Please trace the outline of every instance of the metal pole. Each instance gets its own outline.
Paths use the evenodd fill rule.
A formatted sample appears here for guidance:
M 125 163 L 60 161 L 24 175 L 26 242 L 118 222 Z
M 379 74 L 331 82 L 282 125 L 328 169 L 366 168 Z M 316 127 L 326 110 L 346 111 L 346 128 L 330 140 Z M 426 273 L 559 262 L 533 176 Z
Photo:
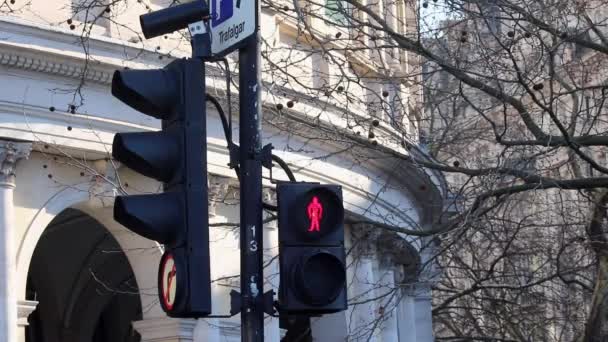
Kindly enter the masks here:
M 240 226 L 241 272 L 241 334 L 243 342 L 263 342 L 264 338 L 263 276 L 263 237 L 262 214 L 262 166 L 260 157 L 261 149 L 261 107 L 259 34 L 257 0 L 256 3 L 256 33 L 243 48 L 239 49 L 239 89 L 240 115 L 239 136 L 240 154 L 239 158 L 240 170 Z

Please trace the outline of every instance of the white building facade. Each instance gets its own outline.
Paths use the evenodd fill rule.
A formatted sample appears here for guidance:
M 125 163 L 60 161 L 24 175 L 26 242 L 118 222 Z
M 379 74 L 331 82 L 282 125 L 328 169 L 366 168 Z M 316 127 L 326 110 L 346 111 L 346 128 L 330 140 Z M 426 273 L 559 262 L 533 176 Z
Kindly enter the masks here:
M 110 158 L 113 134 L 118 132 L 159 129 L 159 121 L 131 110 L 109 94 L 113 70 L 124 68 L 160 68 L 176 56 L 186 56 L 188 47 L 173 34 L 147 43 L 137 42 L 135 32 L 139 32 L 138 15 L 167 5 L 161 0 L 108 2 L 109 9 L 87 14 L 101 18 L 87 27 L 82 11 L 69 0 L 33 0 L 25 4 L 15 3 L 13 10 L 0 18 L 0 221 L 0 341 L 36 342 L 159 341 L 240 341 L 239 316 L 193 320 L 168 318 L 160 308 L 157 294 L 157 269 L 162 250 L 156 243 L 133 234 L 112 219 L 113 198 L 122 190 L 132 194 L 158 192 L 160 184 L 135 173 Z M 299 96 L 296 92 L 272 85 L 264 87 L 264 144 L 273 143 L 276 153 L 292 167 L 298 180 L 342 184 L 349 223 L 359 218 L 389 221 L 408 228 L 425 230 L 441 212 L 446 191 L 441 176 L 405 162 L 371 160 L 364 164 L 347 154 L 334 153 L 343 147 L 338 141 L 310 139 L 319 133 L 309 126 L 297 126 L 301 135 L 286 134 L 275 122 L 305 122 L 319 105 L 312 99 L 302 99 L 285 115 L 275 110 L 275 103 Z M 349 310 L 311 320 L 314 341 L 432 341 L 431 300 L 432 267 L 421 268 L 430 254 L 426 241 L 383 230 L 372 225 L 347 224 Z M 210 183 L 211 258 L 213 314 L 221 317 L 229 313 L 230 290 L 239 288 L 239 235 L 234 223 L 238 223 L 238 182 L 228 165 L 228 154 L 219 116 L 208 106 L 208 167 Z M 264 10 L 261 19 L 263 36 L 285 46 L 293 43 L 293 27 L 269 10 Z M 269 258 L 265 273 L 269 289 L 278 287 L 278 264 L 271 261 L 278 251 L 276 221 L 265 225 L 264 248 Z M 416 153 L 415 141 L 408 141 L 409 150 L 390 142 L 395 133 L 390 125 L 381 123 L 377 129 L 378 142 L 403 154 Z M 226 89 L 219 66 L 208 64 L 207 90 L 225 102 Z M 266 318 L 266 341 L 280 341 L 282 333 L 276 318 Z M 267 200 L 273 201 L 272 183 L 265 183 Z M 110 20 L 103 13 L 113 13 Z

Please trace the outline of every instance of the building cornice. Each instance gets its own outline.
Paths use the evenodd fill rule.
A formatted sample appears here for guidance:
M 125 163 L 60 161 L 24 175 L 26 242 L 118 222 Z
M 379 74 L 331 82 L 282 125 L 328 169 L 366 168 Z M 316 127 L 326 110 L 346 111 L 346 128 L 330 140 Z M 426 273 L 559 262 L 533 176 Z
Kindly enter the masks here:
M 51 41 L 57 44 L 65 44 L 72 47 L 71 51 L 31 44 L 27 45 L 16 43 L 20 39 L 13 37 L 0 41 L 0 65 L 32 72 L 42 73 L 105 85 L 109 85 L 115 70 L 124 67 L 119 56 L 126 55 L 137 55 L 142 62 L 135 65 L 141 67 L 152 65 L 158 67 L 164 66 L 169 58 L 159 63 L 157 54 L 153 51 L 147 51 L 140 46 L 132 43 L 100 36 L 88 37 L 89 53 L 92 57 L 86 55 L 78 44 L 80 37 L 71 31 L 66 31 L 50 25 L 36 25 L 18 18 L 9 17 L 0 19 L 0 32 L 38 38 L 44 41 Z M 293 98 L 298 98 L 304 111 L 311 110 L 319 100 L 317 97 L 300 93 L 291 89 L 281 88 L 274 92 L 284 94 L 275 98 L 286 101 Z M 394 141 L 400 140 L 396 131 L 382 122 L 375 130 Z M 337 104 L 326 100 L 323 104 L 326 113 L 334 113 L 340 116 L 343 111 Z M 284 109 L 291 115 L 301 116 L 304 120 L 309 120 L 308 115 L 302 111 Z M 366 121 L 364 113 L 350 109 L 350 113 L 360 122 Z M 211 91 L 215 84 L 222 84 L 217 82 L 212 82 L 208 87 Z M 104 51 L 105 57 L 98 56 L 97 51 Z M 108 55 L 108 51 L 116 55 L 112 57 Z M 399 149 L 399 144 L 391 147 Z M 366 134 L 363 128 L 360 134 Z M 336 120 L 328 118 L 335 124 Z M 272 106 L 271 102 L 264 105 Z M 273 89 L 273 84 L 267 86 Z M 269 112 L 275 110 L 269 107 Z M 215 75 L 215 71 L 208 74 Z M 213 65 L 207 67 L 214 69 Z M 232 98 L 237 98 L 235 93 Z
M 137 62 L 129 62 L 134 68 L 159 67 L 167 63 L 167 58 L 159 62 L 156 52 L 146 50 L 138 45 L 105 37 L 89 37 L 89 52 L 94 58 L 87 59 L 79 42 L 80 36 L 55 27 L 36 25 L 14 18 L 2 18 L 0 22 L 0 29 L 8 38 L 0 41 L 0 64 L 10 68 L 74 79 L 79 79 L 106 86 L 110 83 L 114 70 L 125 66 L 120 57 L 126 55 L 138 56 Z M 3 113 L 17 115 L 27 124 L 23 127 L 11 125 L 0 127 L 0 135 L 12 131 L 8 136 L 39 142 L 49 142 L 63 145 L 67 148 L 76 148 L 107 153 L 113 132 L 128 130 L 147 130 L 155 128 L 135 125 L 125 121 L 115 121 L 93 115 L 70 114 L 57 111 L 52 113 L 46 108 L 19 103 L 5 103 L 0 103 L 0 109 Z M 425 208 L 421 211 L 423 220 L 429 221 L 440 207 L 437 202 L 440 191 L 420 191 L 421 188 L 435 188 L 433 181 L 418 166 L 405 162 L 395 168 L 395 163 L 377 160 L 364 167 L 372 171 L 396 175 L 391 177 L 405 185 Z M 274 88 L 274 92 L 285 94 L 278 98 L 279 102 L 288 98 L 299 98 L 298 110 L 285 109 L 279 113 L 271 105 L 272 97 L 267 98 L 265 114 L 267 121 L 285 116 L 309 123 L 318 110 L 318 99 L 291 90 Z M 330 103 L 324 103 L 325 110 L 317 117 L 319 125 L 326 125 L 360 140 L 358 144 L 362 146 L 367 142 L 352 129 L 348 129 L 342 117 L 344 109 Z M 398 144 L 405 139 L 391 128 L 382 125 L 375 128 L 378 136 L 382 136 L 381 144 L 389 144 L 386 148 L 397 151 L 402 155 L 409 155 L 408 151 Z M 63 128 L 68 123 L 74 127 L 74 131 L 62 133 L 64 129 L 51 132 L 43 125 L 55 122 Z M 399 211 L 390 204 L 376 199 L 376 203 L 389 211 Z M 306 135 L 316 136 L 318 128 L 306 124 Z M 325 147 L 339 148 L 340 143 L 323 140 Z M 365 198 L 364 190 L 352 187 L 351 191 L 361 198 Z M 31 127 L 33 117 L 41 123 L 40 130 L 36 130 Z M 300 170 L 301 175 L 312 178 L 320 178 L 319 174 L 307 174 L 307 170 Z M 350 112 L 364 123 L 364 112 Z M 335 182 L 340 180 L 324 174 L 323 181 Z M 212 82 L 207 90 L 213 92 L 212 85 L 221 87 L 221 82 Z M 365 134 L 365 127 L 361 127 L 359 133 Z M 94 129 L 101 133 L 90 133 Z M 33 41 L 26 45 L 28 39 Z
M 47 41 L 51 44 L 41 45 L 28 44 L 32 47 L 43 47 L 53 45 L 61 45 L 69 47 L 58 51 L 62 51 L 67 55 L 74 51 L 83 54 L 82 49 L 82 42 L 85 40 L 90 53 L 95 56 L 97 52 L 108 52 L 119 56 L 132 55 L 136 55 L 141 64 L 148 65 L 165 65 L 164 61 L 159 62 L 158 59 L 159 54 L 152 49 L 147 48 L 141 43 L 133 43 L 123 40 L 95 34 L 84 36 L 77 32 L 61 28 L 61 27 L 33 22 L 19 17 L 11 16 L 5 16 L 0 19 L 0 31 L 3 37 L 2 43 L 12 43 L 10 37 L 22 35 L 41 42 Z M 184 57 L 187 55 L 178 55 L 179 51 L 174 51 L 176 57 Z
M 29 71 L 40 72 L 53 75 L 71 78 L 82 79 L 86 81 L 104 84 L 110 84 L 112 77 L 112 72 L 105 68 L 100 68 L 89 65 L 84 66 L 82 60 L 72 63 L 67 60 L 60 61 L 60 58 L 50 58 L 49 54 L 43 55 L 30 53 L 23 51 L 17 51 L 20 49 L 13 47 L 9 48 L 0 45 L 0 65 Z
M 2 35 L 0 41 L 0 65 L 30 71 L 84 80 L 102 84 L 110 84 L 114 70 L 125 66 L 136 67 L 162 66 L 167 63 L 158 59 L 159 54 L 154 51 L 147 49 L 142 45 L 102 36 L 94 35 L 82 37 L 77 33 L 54 26 L 34 23 L 18 17 L 6 16 L 0 19 L 0 31 Z M 84 43 L 88 52 L 84 52 Z

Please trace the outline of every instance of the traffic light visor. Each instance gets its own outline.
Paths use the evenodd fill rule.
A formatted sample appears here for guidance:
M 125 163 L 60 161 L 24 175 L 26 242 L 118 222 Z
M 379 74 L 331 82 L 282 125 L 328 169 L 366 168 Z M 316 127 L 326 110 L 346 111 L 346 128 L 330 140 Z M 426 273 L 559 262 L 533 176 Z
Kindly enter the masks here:
M 144 175 L 166 183 L 170 182 L 179 167 L 179 163 L 181 156 L 181 150 L 180 145 L 181 137 L 177 134 L 172 134 L 163 131 L 159 132 L 142 132 L 120 133 L 115 134 L 112 147 L 112 156 L 120 162 L 125 164 L 130 168 Z
M 209 15 L 209 9 L 205 1 L 199 0 L 177 5 L 146 14 L 140 16 L 140 23 L 144 36 L 148 39 L 179 30 L 185 28 L 190 24 L 202 20 Z
M 184 225 L 183 218 L 183 210 L 178 193 L 168 192 L 167 193 L 126 196 L 118 196 L 115 201 L 114 208 L 114 219 L 132 231 L 149 239 L 154 240 L 163 244 L 170 244 L 175 242 L 179 237 L 175 235 L 181 231 L 178 229 Z
M 177 60 L 163 69 L 149 70 L 118 70 L 114 72 L 112 83 L 112 94 L 126 104 L 136 110 L 159 119 L 167 120 L 173 116 L 174 109 L 179 102 L 181 90 L 179 87 L 178 77 L 175 72 L 170 66 L 176 62 L 181 62 Z

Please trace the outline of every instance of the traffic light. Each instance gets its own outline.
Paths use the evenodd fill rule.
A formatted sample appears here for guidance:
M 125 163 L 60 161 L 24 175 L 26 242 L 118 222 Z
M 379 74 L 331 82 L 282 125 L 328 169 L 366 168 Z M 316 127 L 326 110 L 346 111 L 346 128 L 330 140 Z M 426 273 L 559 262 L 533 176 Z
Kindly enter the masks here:
M 159 270 L 158 287 L 161 306 L 168 315 L 174 317 L 203 317 L 211 312 L 209 255 L 208 202 L 206 159 L 206 130 L 204 64 L 200 59 L 180 59 L 172 62 L 162 69 L 152 70 L 121 70 L 114 73 L 112 83 L 112 94 L 126 104 L 143 113 L 162 120 L 162 131 L 148 132 L 117 133 L 114 138 L 112 153 L 114 158 L 140 174 L 163 182 L 164 193 L 117 197 L 114 206 L 114 219 L 134 232 L 165 245 L 165 252 L 161 259 Z
M 344 213 L 341 187 L 337 185 L 322 185 L 314 183 L 304 183 L 286 182 L 277 184 L 277 197 L 279 221 L 279 248 L 280 270 L 279 312 L 289 314 L 308 314 L 312 315 L 335 312 L 345 310 L 347 305 L 346 290 L 346 276 L 344 242 Z

